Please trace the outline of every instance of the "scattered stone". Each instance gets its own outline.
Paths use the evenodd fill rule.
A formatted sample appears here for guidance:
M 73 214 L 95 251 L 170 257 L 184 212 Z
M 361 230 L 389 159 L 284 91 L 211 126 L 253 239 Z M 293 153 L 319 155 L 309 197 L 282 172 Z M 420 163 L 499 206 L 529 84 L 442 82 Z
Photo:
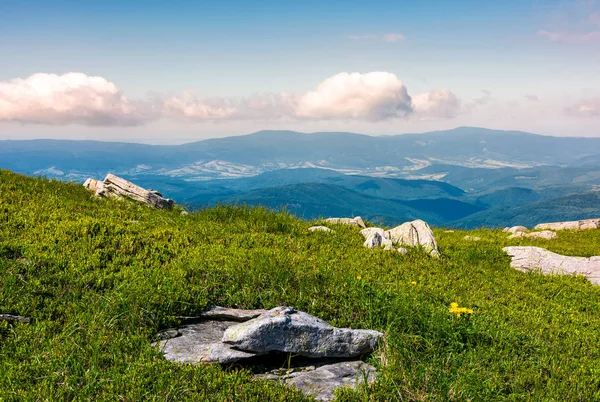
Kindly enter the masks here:
M 411 222 L 407 222 L 386 232 L 386 237 L 390 239 L 394 244 L 412 247 L 420 245 L 434 257 L 439 257 L 440 255 L 435 238 L 431 229 L 427 223 L 421 220 L 416 220 Z
M 528 233 L 522 232 L 518 232 L 514 233 L 508 237 L 509 239 L 520 238 L 531 238 L 548 239 L 552 239 L 557 237 L 557 234 L 552 231 L 546 230 L 544 231 L 534 232 Z
M 334 230 L 331 229 L 325 226 L 313 226 L 308 229 L 310 232 L 321 231 L 325 232 L 334 233 Z
M 515 234 L 514 233 L 522 232 L 526 232 L 528 230 L 526 227 L 522 226 L 515 226 L 511 227 L 508 227 L 503 230 L 503 232 Z
M 329 401 L 334 399 L 334 389 L 341 387 L 346 387 L 355 388 L 358 384 L 362 383 L 366 380 L 370 383 L 375 380 L 376 372 L 376 368 L 361 361 L 348 361 L 322 365 L 317 367 L 313 366 L 309 366 L 301 370 L 287 370 L 283 373 L 279 373 L 279 370 L 255 376 L 256 379 L 277 380 L 288 386 L 294 386 L 299 390 L 305 394 L 313 397 L 319 401 Z
M 408 249 L 404 248 L 405 247 L 401 247 L 397 249 L 397 253 L 398 252 L 401 254 L 406 255 L 408 253 Z
M 17 315 L 7 314 L 0 314 L 0 321 L 17 322 L 26 323 L 30 323 L 31 319 L 27 317 Z
M 326 222 L 334 224 L 344 224 L 356 226 L 362 228 L 366 228 L 366 226 L 360 216 L 353 218 L 329 218 L 325 220 Z
M 464 240 L 475 241 L 480 241 L 481 239 L 480 237 L 467 235 L 467 236 L 464 237 Z
M 184 215 L 189 215 L 189 212 L 184 210 L 184 211 L 181 212 L 181 215 L 186 216 Z
M 310 357 L 352 357 L 373 352 L 383 334 L 373 330 L 357 330 L 345 328 L 336 328 L 326 322 L 308 314 L 289 307 L 277 307 L 249 321 L 227 328 L 221 341 L 243 351 L 254 353 L 263 353 L 274 351 L 290 353 Z
M 97 197 L 106 197 L 129 198 L 146 204 L 156 208 L 160 208 L 171 209 L 174 204 L 173 200 L 165 198 L 158 192 L 154 190 L 147 190 L 128 181 L 112 174 L 108 174 L 103 182 L 98 181 L 90 178 L 85 181 L 84 186 L 89 190 L 94 192 Z
M 229 308 L 217 306 L 212 306 L 200 314 L 200 317 L 210 319 L 225 320 L 243 322 L 257 317 L 264 313 L 266 313 L 270 310 L 256 309 L 254 310 Z
M 539 224 L 535 226 L 534 230 L 547 230 L 545 229 L 554 230 L 560 230 L 575 229 L 579 230 L 594 229 L 600 228 L 600 218 L 595 218 L 597 219 L 592 219 L 573 221 L 558 222 L 546 223 Z
M 452 230 L 445 230 L 444 233 L 453 233 L 456 231 Z
M 512 258 L 511 267 L 526 272 L 539 270 L 545 274 L 579 274 L 585 276 L 590 282 L 600 285 L 600 256 L 589 257 L 591 258 L 565 256 L 551 252 L 540 247 L 522 246 L 503 247 L 504 251 Z

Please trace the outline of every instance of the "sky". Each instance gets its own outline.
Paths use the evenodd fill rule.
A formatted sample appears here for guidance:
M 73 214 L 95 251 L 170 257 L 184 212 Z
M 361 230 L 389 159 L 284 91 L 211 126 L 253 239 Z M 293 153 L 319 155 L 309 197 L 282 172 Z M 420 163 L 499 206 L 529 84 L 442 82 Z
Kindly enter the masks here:
M 173 1 L 0 0 L 0 139 L 60 138 L 174 144 L 265 130 L 346 131 L 380 135 L 433 131 L 469 126 L 527 131 L 547 135 L 600 137 L 600 0 L 406 1 L 246 1 Z

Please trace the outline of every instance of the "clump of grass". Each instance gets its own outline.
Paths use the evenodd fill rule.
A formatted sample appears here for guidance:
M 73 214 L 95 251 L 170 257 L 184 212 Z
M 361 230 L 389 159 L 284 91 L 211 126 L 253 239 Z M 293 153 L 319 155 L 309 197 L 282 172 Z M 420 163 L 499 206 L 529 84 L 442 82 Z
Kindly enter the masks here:
M 456 400 L 599 400 L 600 288 L 579 277 L 527 274 L 511 269 L 503 245 L 532 243 L 569 255 L 599 255 L 600 230 L 561 233 L 557 240 L 509 239 L 498 230 L 480 230 L 469 233 L 482 239 L 478 243 L 462 239 L 467 232 L 435 230 L 443 259 L 431 259 L 418 248 L 406 254 L 362 248 L 362 238 L 354 227 L 336 226 L 336 234 L 306 231 L 312 223 L 260 208 L 221 206 L 182 216 L 179 211 L 159 211 L 128 201 L 94 199 L 82 186 L 20 176 L 0 170 L 0 311 L 32 317 L 32 324 L 0 324 L 0 400 L 248 400 L 293 401 L 310 399 L 275 383 L 251 380 L 250 373 L 242 369 L 167 363 L 151 343 L 159 329 L 177 325 L 183 318 L 196 315 L 210 304 L 247 308 L 269 308 L 288 304 L 341 326 L 376 329 L 385 332 L 385 344 L 371 360 L 379 369 L 378 382 L 352 390 L 339 390 L 340 400 Z M 451 303 L 469 307 L 475 314 L 458 317 L 448 309 Z

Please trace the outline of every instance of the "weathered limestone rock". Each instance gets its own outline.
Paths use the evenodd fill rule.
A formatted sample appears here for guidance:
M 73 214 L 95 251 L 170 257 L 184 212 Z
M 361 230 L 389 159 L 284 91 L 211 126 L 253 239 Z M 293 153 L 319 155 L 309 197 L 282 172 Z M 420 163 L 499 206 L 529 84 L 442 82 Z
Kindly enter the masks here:
M 244 322 L 257 317 L 264 313 L 268 312 L 270 310 L 258 309 L 251 310 L 245 309 L 239 309 L 229 308 L 217 306 L 211 306 L 199 315 L 200 317 L 208 319 L 219 320 L 223 320 Z
M 579 274 L 584 276 L 594 284 L 600 284 L 600 256 L 590 257 L 591 258 L 565 256 L 551 252 L 539 247 L 517 246 L 502 248 L 512 258 L 511 267 L 526 272 L 539 270 L 545 274 Z
M 375 233 L 377 233 L 383 238 L 385 238 L 385 232 L 383 229 L 374 227 L 370 227 L 368 228 L 362 229 L 360 232 L 366 240 L 371 234 Z
M 326 322 L 308 314 L 289 307 L 277 307 L 252 320 L 227 328 L 221 341 L 239 350 L 254 353 L 264 353 L 272 351 L 287 352 L 309 357 L 354 357 L 374 351 L 383 333 L 371 330 L 356 330 L 344 328 L 336 328 Z
M 221 342 L 221 338 L 228 327 L 239 324 L 237 321 L 229 321 L 207 320 L 181 327 L 173 334 L 172 331 L 162 334 L 166 338 L 175 334 L 175 337 L 159 341 L 160 348 L 167 360 L 180 363 L 216 363 L 227 364 L 255 356 L 257 354 L 237 350 L 228 345 Z
M 103 182 L 92 179 L 87 179 L 84 185 L 87 189 L 94 192 L 97 197 L 107 197 L 130 198 L 135 200 L 157 208 L 162 208 L 171 209 L 175 203 L 172 200 L 164 198 L 160 193 L 154 190 L 147 190 L 128 181 L 112 174 L 108 174 Z
M 367 236 L 365 241 L 363 245 L 368 248 L 374 248 L 378 247 L 382 245 L 383 238 L 381 234 L 379 232 L 373 231 L 375 232 L 372 232 Z
M 411 222 L 407 222 L 386 232 L 386 237 L 390 239 L 394 244 L 412 247 L 420 245 L 433 256 L 438 257 L 440 256 L 436 241 L 432 231 L 428 224 L 421 220 L 416 220 Z
M 366 228 L 366 226 L 360 216 L 353 218 L 329 218 L 325 220 L 326 222 L 334 224 L 346 224 L 356 226 L 362 228 Z
M 305 394 L 313 397 L 319 401 L 331 401 L 334 397 L 334 389 L 341 387 L 347 387 L 354 388 L 366 379 L 369 383 L 375 381 L 376 369 L 372 366 L 367 364 L 359 360 L 360 361 L 352 361 L 340 362 L 318 366 L 312 366 L 306 367 L 300 370 L 291 370 L 279 374 L 279 370 L 255 376 L 256 379 L 275 380 L 280 381 L 284 384 L 290 386 L 294 386 Z
M 25 323 L 29 323 L 31 320 L 30 318 L 22 316 L 9 314 L 0 314 L 0 321 L 17 322 Z
M 512 227 L 508 227 L 503 230 L 503 232 L 512 233 L 512 234 L 520 232 L 526 232 L 528 229 L 526 227 L 522 226 L 514 226 Z
M 554 231 L 544 230 L 546 231 L 533 232 L 529 233 L 523 232 L 518 232 L 514 233 L 508 237 L 509 239 L 520 238 L 531 238 L 548 239 L 552 239 L 557 237 L 557 235 Z
M 395 249 L 393 242 L 389 239 L 385 238 L 382 238 L 381 246 L 386 250 L 390 251 L 394 251 Z
M 325 226 L 313 226 L 308 229 L 310 232 L 321 231 L 332 233 L 335 231 Z
M 556 230 L 579 229 L 577 230 L 595 229 L 600 228 L 600 218 L 592 219 L 573 221 L 558 222 L 546 223 L 539 224 L 535 226 L 534 230 L 545 230 L 547 229 L 552 230 Z

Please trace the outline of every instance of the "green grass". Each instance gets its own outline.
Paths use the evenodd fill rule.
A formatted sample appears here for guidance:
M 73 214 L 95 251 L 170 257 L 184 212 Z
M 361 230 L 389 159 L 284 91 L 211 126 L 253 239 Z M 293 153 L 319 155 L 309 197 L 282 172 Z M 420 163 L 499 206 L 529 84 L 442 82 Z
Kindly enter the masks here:
M 561 232 L 557 240 L 509 239 L 497 229 L 447 233 L 442 229 L 435 229 L 443 258 L 436 261 L 417 248 L 406 255 L 362 248 L 362 236 L 354 228 L 338 226 L 335 234 L 306 232 L 312 224 L 283 213 L 223 206 L 184 216 L 178 211 L 157 211 L 129 201 L 96 199 L 79 185 L 28 178 L 0 170 L 0 312 L 31 316 L 32 324 L 0 324 L 0 401 L 123 400 L 307 401 L 301 394 L 271 382 L 251 381 L 250 372 L 240 367 L 178 365 L 166 361 L 151 344 L 158 330 L 178 324 L 185 317 L 196 315 L 210 304 L 247 308 L 269 308 L 288 304 L 340 326 L 383 330 L 386 342 L 370 360 L 379 370 L 378 382 L 354 391 L 341 391 L 338 399 L 353 401 L 589 401 L 600 399 L 600 288 L 580 277 L 527 274 L 513 270 L 501 248 L 512 243 L 538 245 L 563 254 L 588 256 L 600 253 L 600 231 Z M 457 318 L 447 311 L 452 301 L 474 310 L 473 316 Z M 466 233 L 483 239 L 478 242 L 462 240 Z

